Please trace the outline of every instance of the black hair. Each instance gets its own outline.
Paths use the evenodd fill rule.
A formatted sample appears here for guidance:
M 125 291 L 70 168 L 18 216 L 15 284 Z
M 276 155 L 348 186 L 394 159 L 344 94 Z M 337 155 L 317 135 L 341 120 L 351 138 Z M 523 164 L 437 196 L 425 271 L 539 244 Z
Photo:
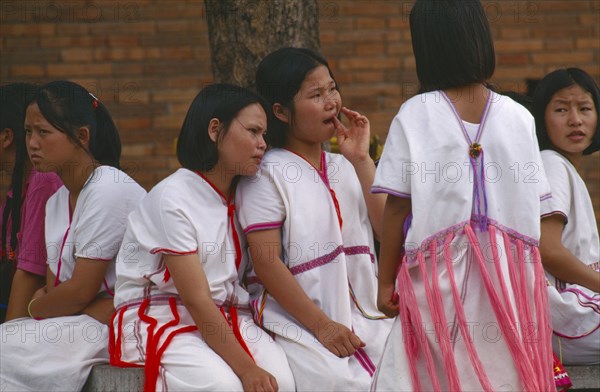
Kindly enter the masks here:
M 476 83 L 485 83 L 493 75 L 495 68 L 495 55 L 493 42 L 489 24 L 482 5 L 479 0 L 416 0 L 410 14 L 410 28 L 418 78 L 421 86 L 421 92 L 450 89 Z
M 330 77 L 335 81 L 328 63 L 323 56 L 307 48 L 284 47 L 272 52 L 261 61 L 256 72 L 256 84 L 258 92 L 268 101 L 271 107 L 268 112 L 272 113 L 273 104 L 278 103 L 289 110 L 293 117 L 294 111 L 293 101 L 307 75 L 320 66 L 327 67 Z M 272 147 L 283 147 L 286 142 L 289 125 L 273 116 L 273 123 L 266 138 L 268 144 Z M 336 81 L 336 89 L 339 88 Z
M 185 117 L 177 142 L 177 158 L 182 166 L 190 170 L 197 170 L 204 172 L 211 170 L 218 163 L 218 143 L 225 137 L 231 123 L 241 110 L 254 103 L 260 104 L 265 112 L 269 124 L 270 117 L 268 105 L 264 99 L 256 93 L 246 88 L 229 84 L 221 83 L 210 85 L 202 89 L 192 102 Z M 216 143 L 210 139 L 208 129 L 210 121 L 214 118 L 218 119 L 223 127 Z
M 599 87 L 591 76 L 584 71 L 578 68 L 562 68 L 554 71 L 548 74 L 538 83 L 533 96 L 533 114 L 535 118 L 537 136 L 540 150 L 553 149 L 553 146 L 548 136 L 545 121 L 545 114 L 546 108 L 552 97 L 559 90 L 576 85 L 591 94 L 597 114 L 600 108 L 600 96 Z M 600 121 L 597 121 L 595 133 L 591 145 L 586 148 L 583 152 L 584 156 L 600 150 Z
M 80 85 L 69 81 L 60 80 L 47 83 L 41 87 L 34 101 L 38 106 L 42 115 L 51 125 L 67 135 L 74 143 L 88 152 L 92 158 L 101 164 L 120 168 L 121 143 L 118 130 L 104 104 Z M 89 149 L 82 145 L 77 136 L 77 130 L 81 127 L 86 127 L 90 130 Z
M 6 85 L 0 87 L 0 130 L 11 129 L 13 133 L 13 140 L 15 147 L 15 161 L 11 176 L 11 180 L 12 198 L 7 198 L 5 207 L 2 218 L 2 230 L 1 235 L 2 249 L 6 250 L 7 232 L 7 225 L 9 214 L 12 218 L 10 249 L 14 252 L 18 246 L 17 241 L 18 241 L 17 234 L 20 230 L 21 224 L 21 208 L 25 166 L 28 159 L 26 147 L 24 125 L 25 113 L 27 105 L 34 99 L 37 89 L 36 85 L 25 83 L 14 83 Z M 3 254 L 2 259 L 9 255 Z

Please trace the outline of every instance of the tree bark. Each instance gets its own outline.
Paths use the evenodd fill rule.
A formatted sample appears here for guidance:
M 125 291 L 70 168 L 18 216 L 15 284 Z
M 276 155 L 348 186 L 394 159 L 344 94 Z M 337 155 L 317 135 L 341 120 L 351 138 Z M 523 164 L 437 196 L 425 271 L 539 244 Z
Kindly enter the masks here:
M 318 51 L 320 47 L 319 34 L 319 15 L 316 0 L 206 0 L 205 4 L 208 25 L 213 74 L 216 82 L 226 82 L 244 86 L 253 86 L 256 68 L 261 59 L 272 51 L 285 46 L 305 47 Z

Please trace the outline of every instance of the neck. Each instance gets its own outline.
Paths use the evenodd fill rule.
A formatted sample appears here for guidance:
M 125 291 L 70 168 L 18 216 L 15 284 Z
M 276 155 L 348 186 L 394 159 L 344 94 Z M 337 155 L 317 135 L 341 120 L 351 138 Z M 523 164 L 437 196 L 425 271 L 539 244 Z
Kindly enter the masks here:
M 65 186 L 69 191 L 72 201 L 75 202 L 79 194 L 92 173 L 100 164 L 96 161 L 86 155 L 86 157 L 79 162 L 71 164 L 67 164 L 59 171 L 57 173 Z
M 218 189 L 220 193 L 228 199 L 230 196 L 231 190 L 231 186 L 234 178 L 236 174 L 234 172 L 223 167 L 221 164 L 217 163 L 212 169 L 206 172 L 202 172 L 202 175 L 208 179 L 216 189 Z
M 285 148 L 301 156 L 306 160 L 313 166 L 319 170 L 321 170 L 321 158 L 322 148 L 320 143 L 308 143 L 296 140 L 289 140 Z

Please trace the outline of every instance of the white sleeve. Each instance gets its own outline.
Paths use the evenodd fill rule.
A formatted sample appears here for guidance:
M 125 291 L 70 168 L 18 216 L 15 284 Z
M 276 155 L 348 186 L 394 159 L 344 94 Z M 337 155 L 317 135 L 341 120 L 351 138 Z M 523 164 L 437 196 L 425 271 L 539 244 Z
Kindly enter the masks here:
M 542 207 L 542 216 L 544 217 L 556 214 L 562 215 L 568 221 L 568 215 L 572 201 L 572 196 L 571 183 L 572 179 L 565 162 L 554 152 L 547 151 L 542 154 L 544 168 L 551 190 L 551 197 L 543 202 Z
M 236 207 L 238 219 L 243 230 L 246 234 L 252 231 L 272 229 L 281 227 L 286 217 L 286 211 L 283 199 L 283 189 L 281 181 L 284 181 L 280 172 L 275 169 L 279 166 L 270 162 L 263 162 L 258 175 L 252 178 L 243 178 L 240 182 L 236 191 Z
M 197 253 L 198 248 L 198 237 L 192 219 L 186 211 L 186 202 L 180 197 L 167 190 L 148 195 L 132 222 L 131 229 L 135 231 L 137 237 L 152 254 L 159 253 L 181 255 Z
M 406 198 L 410 198 L 411 192 L 411 181 L 412 175 L 416 172 L 411 161 L 409 147 L 405 130 L 402 123 L 402 109 L 393 120 L 385 143 L 381 159 L 378 165 L 374 181 L 371 190 L 372 193 L 387 193 L 396 196 Z
M 145 192 L 136 182 L 129 182 L 115 181 L 100 178 L 97 184 L 89 184 L 90 188 L 78 201 L 78 210 L 81 211 L 76 224 L 74 236 L 75 242 L 75 257 L 84 258 L 99 260 L 112 260 L 118 252 L 123 238 L 129 213 L 137 207 Z

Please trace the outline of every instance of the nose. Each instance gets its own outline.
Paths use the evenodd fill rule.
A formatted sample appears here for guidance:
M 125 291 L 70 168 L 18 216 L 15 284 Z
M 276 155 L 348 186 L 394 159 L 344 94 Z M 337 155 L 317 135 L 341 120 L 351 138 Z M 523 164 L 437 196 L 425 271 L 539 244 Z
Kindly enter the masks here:
M 569 123 L 569 125 L 574 126 L 582 125 L 581 124 L 582 122 L 580 114 L 577 110 L 572 110 L 569 115 L 568 119 Z
M 333 92 L 335 93 L 329 93 L 325 98 L 325 109 L 327 110 L 338 109 L 339 101 L 337 92 Z
M 258 145 L 259 149 L 264 150 L 262 151 L 266 150 L 267 144 L 265 139 L 265 135 L 263 134 L 261 134 L 258 138 Z
M 37 138 L 33 132 L 30 132 L 26 134 L 26 145 L 28 150 L 35 150 L 39 149 L 39 142 Z

